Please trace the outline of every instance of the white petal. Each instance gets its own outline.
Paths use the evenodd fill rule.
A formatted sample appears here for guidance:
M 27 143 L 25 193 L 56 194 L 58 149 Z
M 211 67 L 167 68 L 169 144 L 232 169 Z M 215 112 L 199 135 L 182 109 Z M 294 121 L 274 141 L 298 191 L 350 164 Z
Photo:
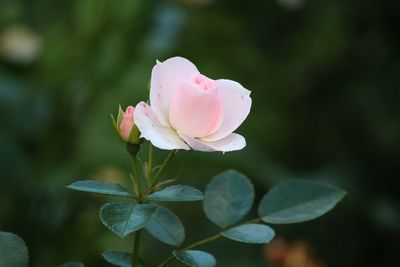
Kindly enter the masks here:
M 142 137 L 148 140 L 155 146 L 161 149 L 171 150 L 176 149 L 183 149 L 188 150 L 190 149 L 185 143 L 177 134 L 172 128 L 164 126 L 161 124 L 155 115 L 151 107 L 144 102 L 140 102 L 135 109 L 134 118 L 134 122 L 140 131 Z
M 250 91 L 246 89 L 240 84 L 234 81 L 222 79 L 216 81 L 217 83 L 218 91 L 222 105 L 224 117 L 220 126 L 214 133 L 208 136 L 203 138 L 203 140 L 210 141 L 214 141 L 219 140 L 227 136 L 237 129 L 247 117 L 250 111 L 252 101 L 250 97 Z
M 182 82 L 189 80 L 189 78 L 199 72 L 194 64 L 185 58 L 179 57 L 172 57 L 161 63 L 157 61 L 157 64 L 153 68 L 151 77 L 150 100 L 150 104 L 160 122 L 165 126 L 169 125 L 169 113 L 170 100 L 178 85 Z
M 216 151 L 227 152 L 239 150 L 243 149 L 247 145 L 244 137 L 236 133 L 232 133 L 222 139 L 217 141 L 207 141 L 200 139 L 194 138 L 187 136 L 181 134 L 182 139 L 184 139 L 187 144 L 194 150 L 206 152 L 211 152 Z

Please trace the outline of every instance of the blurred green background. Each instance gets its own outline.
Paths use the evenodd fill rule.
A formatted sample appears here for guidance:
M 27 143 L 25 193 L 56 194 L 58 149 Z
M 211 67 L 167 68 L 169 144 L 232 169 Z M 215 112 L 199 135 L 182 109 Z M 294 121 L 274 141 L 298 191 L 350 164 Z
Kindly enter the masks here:
M 57 0 L 0 0 L 0 230 L 16 233 L 26 241 L 30 252 L 30 267 L 55 266 L 66 261 L 77 260 L 89 266 L 108 266 L 99 255 L 105 250 L 115 248 L 130 250 L 132 239 L 116 237 L 100 223 L 97 217 L 99 207 L 110 198 L 69 191 L 63 187 L 76 180 L 92 178 L 126 182 L 129 169 L 128 156 L 115 137 L 108 116 L 117 112 L 118 104 L 125 106 L 147 98 L 147 85 L 154 62 L 179 54 L 193 61 L 203 73 L 213 78 L 226 78 L 236 80 L 252 91 L 253 105 L 250 115 L 238 132 L 246 136 L 248 144 L 245 150 L 226 154 L 189 152 L 181 153 L 168 172 L 173 175 L 182 161 L 186 161 L 181 177 L 183 183 L 192 184 L 202 189 L 212 176 L 228 168 L 235 168 L 246 174 L 256 184 L 257 202 L 270 186 L 283 179 L 300 178 L 332 183 L 345 189 L 349 194 L 340 205 L 326 216 L 308 223 L 275 227 L 280 237 L 290 242 L 304 241 L 313 248 L 314 255 L 322 264 L 317 266 L 349 267 L 362 266 L 400 266 L 400 210 L 399 206 L 400 140 L 400 29 L 399 2 L 390 0 L 370 1 L 267 0 L 251 1 L 227 0 L 182 0 L 178 1 L 132 0 Z M 222 240 L 203 248 L 215 255 L 220 266 L 239 267 L 271 266 L 266 259 L 264 247 Z M 181 218 L 187 229 L 187 242 L 194 241 L 218 230 L 206 220 L 199 203 L 185 203 L 171 207 Z M 143 259 L 152 267 L 173 249 L 144 234 Z M 284 267 L 311 267 L 298 264 Z

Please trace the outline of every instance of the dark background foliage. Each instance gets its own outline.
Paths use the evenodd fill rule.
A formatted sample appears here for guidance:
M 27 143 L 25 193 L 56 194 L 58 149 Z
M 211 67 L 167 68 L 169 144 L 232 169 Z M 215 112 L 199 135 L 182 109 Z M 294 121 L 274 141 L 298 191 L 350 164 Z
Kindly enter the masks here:
M 400 82 L 400 28 L 399 3 L 390 0 L 370 1 L 265 0 L 261 1 L 212 0 L 184 0 L 176 1 L 132 0 L 109 1 L 105 0 L 58 1 L 42 0 L 0 0 L 0 230 L 16 233 L 26 241 L 30 251 L 30 267 L 54 266 L 68 260 L 79 260 L 90 266 L 107 266 L 99 254 L 106 249 L 117 248 L 128 250 L 133 242 L 130 238 L 121 240 L 99 223 L 97 216 L 99 205 L 111 199 L 66 190 L 64 186 L 79 179 L 94 178 L 126 182 L 129 165 L 127 154 L 113 134 L 108 114 L 117 112 L 118 103 L 125 106 L 146 98 L 151 69 L 156 59 L 163 60 L 176 54 L 186 57 L 195 63 L 203 73 L 214 78 L 230 78 L 240 82 L 252 91 L 253 110 L 239 132 L 246 136 L 248 145 L 244 151 L 226 154 L 182 153 L 168 171 L 172 177 L 182 162 L 186 161 L 181 177 L 182 183 L 193 184 L 202 189 L 212 176 L 228 168 L 235 168 L 249 176 L 256 186 L 257 202 L 270 186 L 281 180 L 292 178 L 310 179 L 335 184 L 347 190 L 349 194 L 339 206 L 325 217 L 309 223 L 276 227 L 278 234 L 287 241 L 306 240 L 326 266 L 352 267 L 357 266 L 399 266 L 400 221 L 398 180 L 400 171 Z M 264 247 L 223 241 L 203 247 L 217 256 L 220 266 L 269 266 L 263 256 Z M 199 202 L 170 207 L 180 216 L 187 228 L 187 240 L 192 241 L 218 230 L 204 217 Z M 143 259 L 153 266 L 161 256 L 166 256 L 172 249 L 144 235 Z

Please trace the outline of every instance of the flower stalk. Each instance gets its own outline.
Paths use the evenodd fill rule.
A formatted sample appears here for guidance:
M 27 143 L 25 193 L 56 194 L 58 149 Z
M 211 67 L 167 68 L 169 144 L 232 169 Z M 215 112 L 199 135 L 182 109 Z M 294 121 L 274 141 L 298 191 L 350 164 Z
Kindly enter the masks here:
M 173 157 L 176 153 L 177 155 L 178 150 L 171 150 L 171 151 L 165 159 L 164 161 L 158 170 L 155 176 L 154 175 L 154 180 L 152 184 L 153 185 L 157 184 L 158 180 L 160 179 L 161 175 L 163 172 L 165 168 L 170 161 Z
M 136 145 L 127 144 L 127 149 L 130 155 L 133 175 L 133 184 L 134 190 L 140 204 L 142 197 L 141 178 L 140 176 L 138 166 L 137 152 L 139 151 L 139 147 L 140 146 Z M 137 267 L 138 265 L 138 258 L 140 243 L 141 230 L 139 230 L 135 232 L 133 248 L 132 259 L 132 265 L 133 267 Z
M 132 258 L 132 267 L 137 267 L 138 265 L 138 259 L 140 243 L 141 230 L 137 230 L 139 231 L 135 232 L 134 240 L 134 244 Z
M 146 167 L 146 173 L 147 185 L 148 187 L 152 187 L 152 171 L 153 153 L 153 147 L 151 143 L 152 142 L 149 142 L 148 151 L 148 161 Z
M 137 159 L 136 154 L 131 154 L 130 152 L 131 160 L 131 164 L 133 173 L 134 191 L 136 195 L 140 200 L 142 196 L 141 181 L 139 173 Z

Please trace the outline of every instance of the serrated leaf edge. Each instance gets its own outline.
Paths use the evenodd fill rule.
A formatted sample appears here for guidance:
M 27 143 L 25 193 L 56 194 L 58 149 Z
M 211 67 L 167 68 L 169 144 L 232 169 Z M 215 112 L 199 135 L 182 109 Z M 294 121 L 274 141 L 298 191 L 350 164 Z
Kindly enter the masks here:
M 163 202 L 187 202 L 200 201 L 204 200 L 204 196 L 203 192 L 196 188 L 188 185 L 171 185 L 173 186 L 164 187 L 164 188 L 153 193 L 145 197 L 147 200 Z M 190 190 L 196 193 L 197 194 L 199 194 L 199 196 L 195 198 L 182 200 L 175 200 L 165 199 L 157 197 L 157 194 L 154 198 L 154 195 L 166 189 L 172 188 L 176 188 L 177 187 L 183 187 L 187 190 Z
M 127 189 L 121 185 L 117 183 L 108 182 L 96 180 L 78 180 L 69 185 L 65 186 L 65 188 L 72 190 L 83 192 L 98 194 L 116 196 L 121 197 L 134 198 L 135 196 Z M 83 190 L 76 187 L 74 187 L 74 184 L 81 182 L 85 182 L 86 181 L 91 181 L 98 182 L 102 183 L 119 187 L 127 195 L 118 194 L 106 193 L 102 192 L 98 192 L 87 190 Z
M 99 217 L 104 226 L 105 226 L 114 233 L 118 235 L 121 238 L 123 238 L 132 233 L 145 227 L 145 225 L 149 222 L 150 222 L 153 217 L 158 211 L 158 207 L 156 210 L 150 217 L 144 225 L 138 229 L 135 230 L 135 231 L 127 233 L 125 233 L 128 222 L 126 222 L 124 229 L 124 231 L 122 231 L 126 234 L 120 234 L 111 227 L 106 224 L 104 219 L 101 213 L 102 213 L 102 211 L 105 207 L 110 205 L 114 203 L 123 204 L 127 204 L 124 202 L 108 202 L 110 203 L 105 203 L 99 210 Z M 130 217 L 133 211 L 135 206 L 139 204 L 136 203 L 132 203 L 133 205 L 132 209 L 129 216 Z M 142 204 L 145 205 L 152 205 L 150 204 Z

